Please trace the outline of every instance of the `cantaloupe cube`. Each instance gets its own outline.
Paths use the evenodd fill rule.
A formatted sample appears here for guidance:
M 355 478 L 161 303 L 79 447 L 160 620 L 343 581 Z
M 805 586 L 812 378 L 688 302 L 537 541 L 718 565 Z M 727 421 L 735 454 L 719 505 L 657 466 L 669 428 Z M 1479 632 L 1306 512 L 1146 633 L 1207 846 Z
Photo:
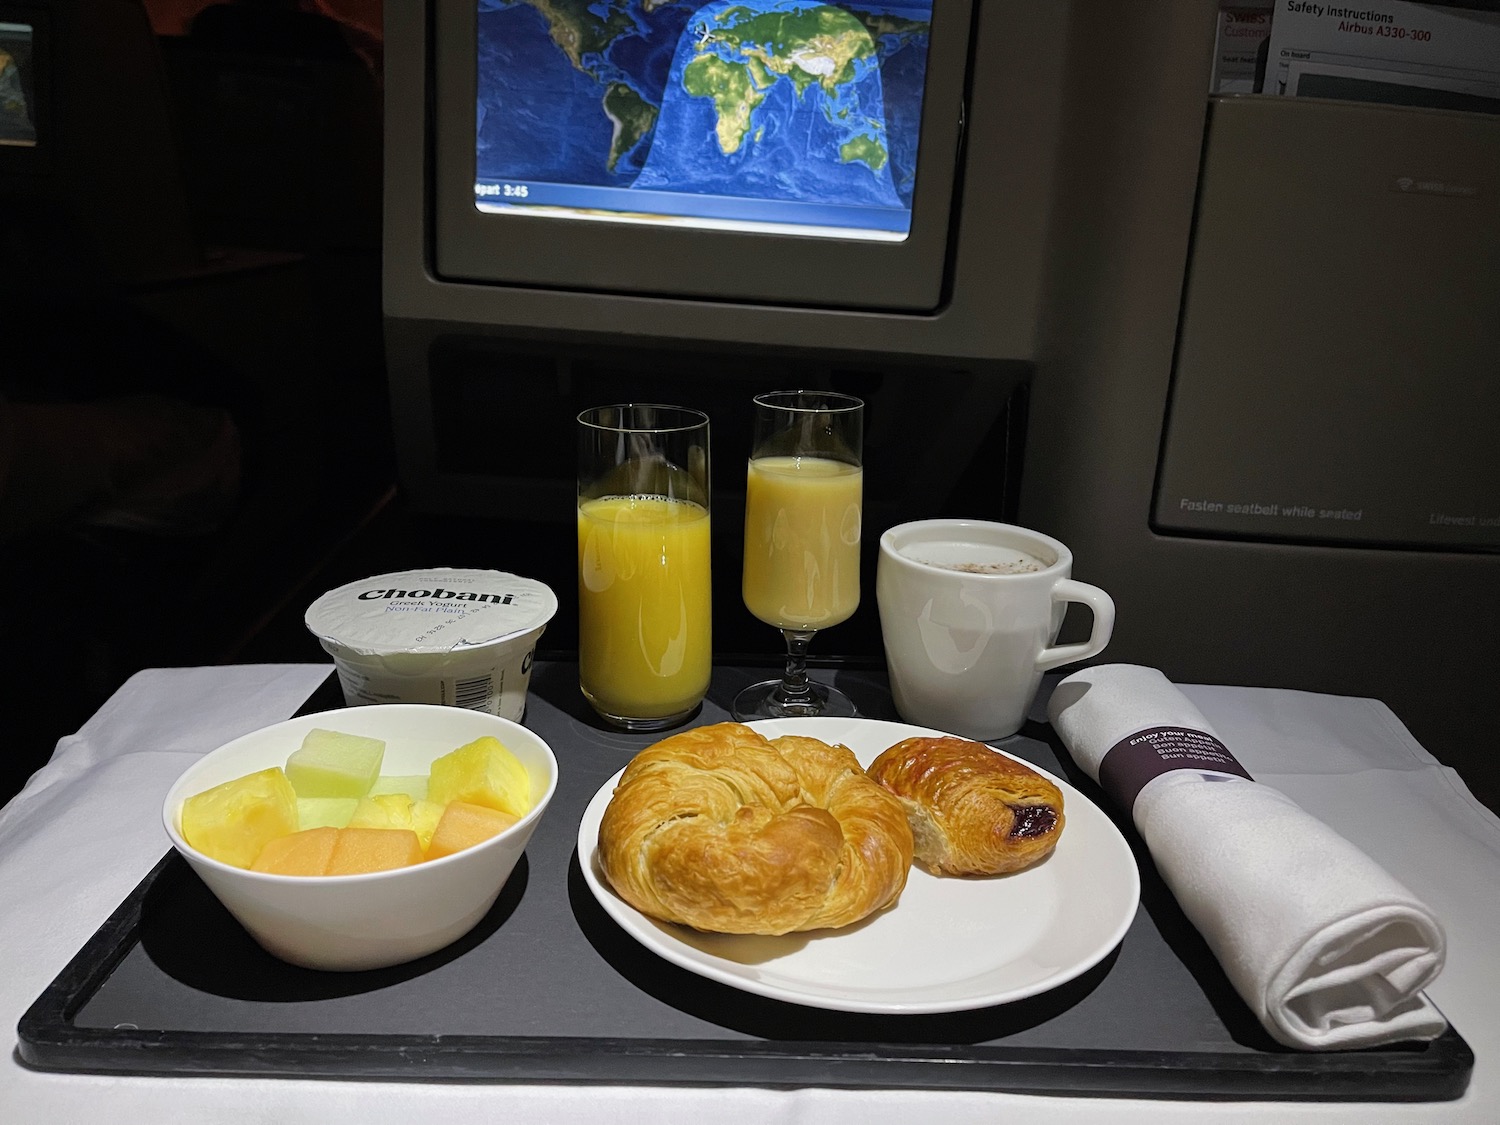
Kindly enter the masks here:
M 356 874 L 398 868 L 422 862 L 423 853 L 415 832 L 408 829 L 393 829 L 348 827 L 337 830 L 337 838 L 325 873 L 329 875 Z
M 404 793 L 416 801 L 428 799 L 428 779 L 426 775 L 382 775 L 376 778 L 367 795 L 373 796 L 396 793 Z
M 285 875 L 304 876 L 320 876 L 326 872 L 335 844 L 339 830 L 333 827 L 315 827 L 269 840 L 252 866 L 254 871 Z
M 519 817 L 524 816 L 531 806 L 530 780 L 524 766 L 499 740 L 491 736 L 483 736 L 435 760 L 430 768 L 428 798 L 443 805 L 458 801 L 486 806 Z
M 342 828 L 348 824 L 359 802 L 359 798 L 307 798 L 299 797 L 297 801 L 298 825 L 301 830 L 323 827 Z
M 184 802 L 180 821 L 183 837 L 193 848 L 214 859 L 243 868 L 249 868 L 269 840 L 298 830 L 295 792 L 281 768 L 272 767 L 219 785 L 190 797 Z
M 426 854 L 428 861 L 457 852 L 486 840 L 518 822 L 518 817 L 495 809 L 462 801 L 454 801 L 446 805 L 428 846 Z
M 300 748 L 292 753 L 287 760 L 285 772 L 298 796 L 360 798 L 367 794 L 379 773 L 385 747 L 382 740 L 322 729 L 314 729 L 307 732 Z

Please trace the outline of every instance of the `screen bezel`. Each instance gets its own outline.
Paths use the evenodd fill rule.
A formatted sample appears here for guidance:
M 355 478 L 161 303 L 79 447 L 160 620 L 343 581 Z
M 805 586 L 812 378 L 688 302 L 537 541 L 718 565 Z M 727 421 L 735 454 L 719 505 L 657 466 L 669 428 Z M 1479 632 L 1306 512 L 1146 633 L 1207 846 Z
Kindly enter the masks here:
M 943 0 L 935 7 L 926 74 L 910 234 L 901 242 L 576 220 L 560 217 L 484 213 L 475 206 L 477 67 L 477 7 L 472 0 L 438 0 L 433 9 L 433 257 L 429 267 L 442 279 L 562 289 L 855 309 L 864 308 L 932 312 L 944 301 L 973 16 L 972 0 Z

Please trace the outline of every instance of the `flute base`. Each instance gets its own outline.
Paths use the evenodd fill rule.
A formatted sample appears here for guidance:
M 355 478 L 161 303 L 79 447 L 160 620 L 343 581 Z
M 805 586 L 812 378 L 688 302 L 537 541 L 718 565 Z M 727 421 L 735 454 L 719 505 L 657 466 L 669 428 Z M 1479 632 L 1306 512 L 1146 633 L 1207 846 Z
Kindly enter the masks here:
M 817 717 L 853 717 L 859 713 L 850 698 L 836 688 L 808 680 L 801 690 L 788 691 L 784 679 L 773 679 L 754 684 L 738 693 L 733 703 L 732 712 L 736 721 L 745 722 L 762 719 Z

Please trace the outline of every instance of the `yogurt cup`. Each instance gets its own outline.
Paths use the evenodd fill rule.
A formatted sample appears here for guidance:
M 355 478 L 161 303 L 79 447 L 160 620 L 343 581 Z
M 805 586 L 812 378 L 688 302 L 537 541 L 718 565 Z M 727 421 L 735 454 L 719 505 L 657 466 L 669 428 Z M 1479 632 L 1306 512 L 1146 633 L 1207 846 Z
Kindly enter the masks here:
M 504 572 L 448 568 L 428 568 L 380 575 L 350 583 L 323 594 L 307 610 L 304 623 L 334 660 L 346 701 L 351 706 L 397 703 L 420 703 L 464 707 L 519 722 L 523 713 L 537 642 L 559 605 L 553 591 L 543 583 Z

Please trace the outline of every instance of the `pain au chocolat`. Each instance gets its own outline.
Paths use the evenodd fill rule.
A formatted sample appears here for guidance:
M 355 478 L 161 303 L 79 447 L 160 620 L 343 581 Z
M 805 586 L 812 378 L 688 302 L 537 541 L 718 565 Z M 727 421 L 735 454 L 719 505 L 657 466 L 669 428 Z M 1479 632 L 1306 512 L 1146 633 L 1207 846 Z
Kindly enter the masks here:
M 742 724 L 721 723 L 676 734 L 642 751 L 627 766 L 604 812 L 599 833 L 599 863 L 612 889 L 631 905 L 648 916 L 712 932 L 771 935 L 849 925 L 894 903 L 904 889 L 914 850 L 911 832 L 900 803 L 868 778 L 851 751 L 810 738 L 787 736 L 769 740 Z
M 1030 767 L 979 743 L 955 737 L 918 737 L 902 741 L 881 753 L 867 769 L 869 776 L 896 797 L 906 811 L 913 833 L 916 859 L 935 872 L 954 875 L 994 875 L 1017 871 L 1051 854 L 1064 827 L 1063 796 L 1055 785 Z

